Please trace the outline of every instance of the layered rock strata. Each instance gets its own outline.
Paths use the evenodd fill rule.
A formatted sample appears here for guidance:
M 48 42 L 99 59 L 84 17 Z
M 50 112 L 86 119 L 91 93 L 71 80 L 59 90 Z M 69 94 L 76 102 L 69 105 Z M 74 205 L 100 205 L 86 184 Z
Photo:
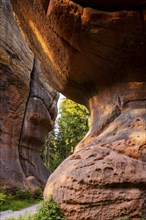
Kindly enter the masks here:
M 44 186 L 49 175 L 49 171 L 46 170 L 41 161 L 40 152 L 41 148 L 44 143 L 45 134 L 52 129 L 57 112 L 56 105 L 58 95 L 50 86 L 46 84 L 45 80 L 42 75 L 38 62 L 24 40 L 16 23 L 14 17 L 9 1 L 1 1 L 0 6 L 0 73 L 0 95 L 1 99 L 0 104 L 1 137 L 0 150 L 0 158 L 1 162 L 0 167 L 0 186 L 7 188 L 21 187 L 22 188 L 34 187 L 36 188 Z
M 56 0 L 44 1 L 38 0 L 31 2 L 27 0 L 11 0 L 15 12 L 20 25 L 28 42 L 36 56 L 41 60 L 41 65 L 44 71 L 44 75 L 51 81 L 53 86 L 68 97 L 88 107 L 91 114 L 91 126 L 90 130 L 84 139 L 76 148 L 75 153 L 65 160 L 49 179 L 44 194 L 46 200 L 51 193 L 54 199 L 65 212 L 66 219 L 73 219 L 108 220 L 128 218 L 135 220 L 146 218 L 146 203 L 145 199 L 146 193 L 146 58 L 146 1 L 127 1 L 121 0 L 117 2 L 113 0 L 109 2 L 97 0 L 93 1 L 71 0 Z

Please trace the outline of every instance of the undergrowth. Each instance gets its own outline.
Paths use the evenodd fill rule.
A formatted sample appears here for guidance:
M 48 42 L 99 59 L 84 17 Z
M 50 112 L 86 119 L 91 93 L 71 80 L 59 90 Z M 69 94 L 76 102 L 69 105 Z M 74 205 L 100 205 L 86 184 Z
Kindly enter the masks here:
M 27 213 L 23 216 L 19 216 L 18 220 L 65 220 L 63 212 L 57 205 L 53 200 L 54 199 L 50 198 L 49 201 L 46 201 L 42 202 L 42 203 L 38 208 L 36 214 L 32 215 L 28 213 Z M 17 220 L 14 218 L 8 218 L 5 220 Z
M 12 191 L 8 192 L 10 191 L 2 189 L 0 191 L 0 211 L 11 210 L 16 211 L 20 210 L 29 206 L 38 203 L 41 199 L 42 201 L 42 192 L 40 188 L 33 196 L 29 191 L 17 188 Z

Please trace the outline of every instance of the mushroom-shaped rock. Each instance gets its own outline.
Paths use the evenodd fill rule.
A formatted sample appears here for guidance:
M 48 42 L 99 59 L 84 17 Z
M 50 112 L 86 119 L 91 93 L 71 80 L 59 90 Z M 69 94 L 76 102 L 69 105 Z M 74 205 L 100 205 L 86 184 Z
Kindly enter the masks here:
M 85 105 L 89 108 L 91 116 L 91 127 L 87 135 L 77 146 L 74 154 L 65 160 L 49 179 L 44 194 L 46 200 L 51 193 L 54 199 L 65 211 L 66 219 L 97 219 L 102 220 L 128 217 L 134 219 L 146 218 L 146 205 L 145 201 L 146 189 L 146 117 L 146 12 L 146 1 L 128 1 L 123 0 L 117 1 L 108 1 L 56 0 L 44 1 L 38 0 L 31 2 L 28 0 L 11 0 L 17 19 L 29 44 L 36 56 L 40 59 L 42 68 L 44 70 L 46 78 L 52 82 L 53 87 L 60 91 L 68 97 L 76 101 Z

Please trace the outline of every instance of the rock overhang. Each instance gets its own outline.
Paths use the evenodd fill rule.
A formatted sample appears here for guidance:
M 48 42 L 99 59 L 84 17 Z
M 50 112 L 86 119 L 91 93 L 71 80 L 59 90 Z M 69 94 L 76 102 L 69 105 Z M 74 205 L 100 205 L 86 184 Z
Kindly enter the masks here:
M 12 0 L 12 5 L 20 23 L 20 25 L 26 36 L 32 49 L 41 61 L 42 67 L 45 71 L 47 78 L 52 81 L 52 84 L 56 89 L 75 101 L 86 104 L 89 98 L 93 95 L 95 90 L 120 82 L 137 81 L 143 81 L 144 77 L 140 69 L 145 69 L 146 63 L 145 59 L 146 55 L 146 13 L 145 9 L 146 1 L 113 1 L 109 3 L 105 1 L 88 1 L 76 0 L 72 1 L 68 0 L 57 0 L 43 1 L 39 0 L 30 2 L 26 0 L 22 2 L 16 0 Z

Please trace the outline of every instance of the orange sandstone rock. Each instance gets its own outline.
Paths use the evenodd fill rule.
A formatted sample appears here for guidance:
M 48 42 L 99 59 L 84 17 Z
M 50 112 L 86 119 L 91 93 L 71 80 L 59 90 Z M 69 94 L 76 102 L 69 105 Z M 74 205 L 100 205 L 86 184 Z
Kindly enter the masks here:
M 68 97 L 88 107 L 91 115 L 91 127 L 87 135 L 77 146 L 74 154 L 67 158 L 51 176 L 48 180 L 44 194 L 46 200 L 51 193 L 54 199 L 65 212 L 66 219 L 95 220 L 110 220 L 128 217 L 129 218 L 135 220 L 146 217 L 146 153 L 145 149 L 146 137 L 146 35 L 146 1 L 121 1 L 111 1 L 53 0 L 47 1 L 11 0 L 19 24 L 32 50 L 39 59 L 46 78 L 51 81 L 53 87 Z
M 44 188 L 45 184 L 50 173 L 44 166 L 41 160 L 41 149 L 45 141 L 45 136 L 48 131 L 52 130 L 57 113 L 57 109 L 56 105 L 58 97 L 57 92 L 48 85 L 46 83 L 41 70 L 40 71 L 39 63 L 27 45 L 21 34 L 21 33 L 15 21 L 11 6 L 9 1 L 1 1 L 0 4 L 0 94 L 1 98 L 0 105 L 0 124 L 1 128 L 0 147 L 0 186 L 11 189 L 16 187 L 29 189 L 33 191 L 40 187 Z

